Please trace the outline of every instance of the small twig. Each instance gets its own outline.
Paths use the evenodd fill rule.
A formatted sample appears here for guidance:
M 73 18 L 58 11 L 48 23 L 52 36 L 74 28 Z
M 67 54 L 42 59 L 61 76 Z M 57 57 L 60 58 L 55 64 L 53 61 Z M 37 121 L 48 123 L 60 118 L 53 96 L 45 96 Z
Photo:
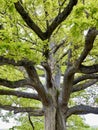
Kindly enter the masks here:
M 28 117 L 30 125 L 32 126 L 32 130 L 36 129 L 35 128 L 33 122 L 31 120 L 30 114 L 28 112 Z

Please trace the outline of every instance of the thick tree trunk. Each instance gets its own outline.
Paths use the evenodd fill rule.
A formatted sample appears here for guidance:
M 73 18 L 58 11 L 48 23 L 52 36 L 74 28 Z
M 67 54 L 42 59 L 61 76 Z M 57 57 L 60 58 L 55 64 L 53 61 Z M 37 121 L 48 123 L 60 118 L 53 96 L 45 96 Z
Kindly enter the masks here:
M 57 108 L 51 105 L 52 106 L 48 106 L 50 107 L 45 108 L 45 130 L 66 130 L 66 125 L 64 115 L 60 110 L 60 109 Z

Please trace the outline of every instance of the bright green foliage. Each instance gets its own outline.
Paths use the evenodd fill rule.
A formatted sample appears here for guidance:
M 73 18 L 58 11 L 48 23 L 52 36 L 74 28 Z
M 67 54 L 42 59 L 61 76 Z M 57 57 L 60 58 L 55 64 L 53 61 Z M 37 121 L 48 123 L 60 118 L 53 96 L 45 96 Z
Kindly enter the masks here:
M 2 55 L 11 59 L 15 59 L 16 63 L 19 60 L 24 59 L 28 59 L 33 61 L 36 65 L 37 65 L 41 64 L 39 63 L 45 60 L 45 59 L 42 53 L 43 49 L 44 46 L 48 44 L 49 45 L 52 41 L 56 45 L 57 45 L 63 41 L 61 40 L 65 40 L 65 44 L 63 46 L 57 53 L 58 62 L 60 63 L 62 72 L 63 74 L 66 67 L 62 65 L 69 58 L 66 56 L 61 59 L 62 53 L 63 52 L 69 50 L 67 49 L 72 49 L 72 55 L 71 62 L 73 63 L 79 56 L 83 49 L 85 40 L 84 31 L 86 31 L 91 27 L 92 27 L 96 26 L 98 30 L 98 0 L 85 0 L 85 3 L 83 4 L 82 0 L 79 0 L 78 4 L 73 10 L 71 14 L 67 19 L 67 20 L 60 24 L 58 28 L 53 32 L 53 34 L 49 40 L 42 41 L 26 24 L 20 16 L 16 11 L 14 6 L 14 2 L 18 1 L 16 0 L 0 0 L 0 23 L 3 27 L 0 31 L 0 55 Z M 54 20 L 55 16 L 61 12 L 67 4 L 69 0 L 65 1 L 65 5 L 62 5 L 63 1 L 64 0 L 23 0 L 23 5 L 27 12 L 38 26 L 44 31 L 47 29 L 47 26 L 51 25 L 52 21 Z M 15 80 L 23 79 L 24 78 L 24 74 L 17 69 L 19 68 L 15 68 L 12 66 L 2 66 L 4 67 L 0 67 L 0 78 L 2 78 L 14 81 Z M 18 99 L 16 97 L 8 96 L 0 96 L 0 103 L 7 104 L 13 104 L 13 102 L 21 106 L 33 106 L 37 108 L 38 107 L 42 105 L 39 102 L 22 98 Z M 86 125 L 82 125 L 84 124 L 83 120 L 79 117 L 74 116 L 69 119 L 68 124 L 69 126 L 68 130 L 90 130 L 88 126 Z M 90 53 L 88 57 L 87 56 L 88 61 L 83 63 L 87 65 L 89 64 L 98 63 L 98 38 L 96 38 L 93 49 Z M 30 130 L 32 129 L 28 121 L 27 116 L 26 116 L 18 120 L 22 122 L 20 126 L 16 127 L 17 130 Z M 43 130 L 43 118 L 32 118 L 35 128 L 35 130 Z M 87 98 L 84 91 L 82 91 L 75 95 L 76 94 L 70 95 L 73 97 L 71 98 L 77 97 L 81 97 L 87 100 Z M 71 100 L 69 105 L 72 106 L 76 103 L 75 102 Z M 39 75 L 43 74 L 43 71 L 39 70 L 38 73 Z M 98 97 L 96 96 L 95 97 L 97 103 L 98 101 Z M 77 126 L 75 127 L 70 127 L 71 125 Z M 25 87 L 22 91 L 26 91 Z M 51 52 L 51 48 L 48 48 L 50 51 Z
M 17 69 L 17 66 L 16 68 L 10 65 L 11 66 L 5 65 L 4 66 L 0 66 L 0 78 L 7 79 L 12 81 L 22 79 L 24 78 L 24 74 Z
M 68 130 L 89 130 L 90 127 L 84 123 L 82 118 L 78 116 L 71 116 L 68 120 L 68 125 L 67 123 L 68 127 Z
M 6 13 L 2 14 L 1 21 L 1 25 L 3 22 L 4 29 L 0 30 L 1 34 L 0 36 L 5 44 L 8 43 L 9 45 L 5 47 L 5 45 L 1 46 L 2 50 L 0 53 L 7 53 L 4 51 L 10 48 L 10 52 L 7 55 L 18 60 L 24 57 L 32 59 L 36 62 L 41 60 L 41 56 L 39 59 L 35 59 L 40 55 L 39 51 L 43 51 L 41 49 L 43 48 L 44 44 L 27 26 L 16 11 L 12 0 L 8 1 L 8 0 L 3 1 L 5 2 L 1 2 L 1 8 L 0 8 L 2 12 L 6 10 L 3 9 L 7 8 Z M 85 4 L 82 3 L 82 1 L 79 1 L 77 6 L 76 6 L 67 20 L 60 25 L 60 29 L 58 31 L 58 27 L 54 32 L 53 37 L 50 39 L 57 44 L 60 43 L 61 39 L 65 39 L 66 38 L 68 39 L 66 45 L 67 48 L 72 48 L 73 50 L 73 57 L 72 59 L 73 63 L 76 58 L 77 58 L 78 54 L 82 51 L 84 43 L 84 30 L 88 30 L 89 27 L 94 26 L 98 27 L 97 17 L 98 13 L 97 9 L 98 10 L 97 6 L 98 0 L 93 0 L 95 1 L 85 1 Z M 38 24 L 43 31 L 45 31 L 48 25 L 50 25 L 54 18 L 58 13 L 62 11 L 63 7 L 62 5 L 62 1 L 53 0 L 55 1 L 49 0 L 44 1 L 42 0 L 34 1 L 28 0 L 24 0 L 23 2 L 25 7 L 27 11 L 30 15 L 34 22 Z M 93 53 L 95 54 L 97 50 L 97 41 L 95 46 L 96 49 L 93 49 Z M 72 42 L 70 46 L 69 46 L 69 42 Z M 33 48 L 33 51 L 28 49 Z M 68 2 L 65 2 L 65 6 Z M 16 54 L 12 54 L 13 51 Z M 12 47 L 7 47 L 10 45 Z M 20 51 L 18 52 L 18 54 L 16 50 Z M 34 55 L 38 53 L 38 55 Z M 16 44 L 17 41 L 17 46 Z
M 0 45 L 0 55 L 5 55 L 3 56 L 8 57 L 12 59 L 12 58 L 16 60 L 17 61 L 18 60 L 22 60 L 20 59 L 27 58 L 25 59 L 29 58 L 29 59 L 34 61 L 35 63 L 39 61 L 40 60 L 39 53 L 38 54 L 36 50 L 34 50 L 36 51 L 32 50 L 32 45 L 30 46 L 29 44 L 19 43 L 17 41 L 17 45 L 16 42 L 4 43 L 2 42 Z
M 19 120 L 21 123 L 21 125 L 14 127 L 14 128 L 18 130 L 23 130 L 21 129 L 26 130 L 31 130 L 32 128 L 29 122 L 27 117 L 25 116 L 21 117 Z M 43 120 L 42 116 L 41 118 L 37 117 L 39 118 L 33 118 L 35 117 L 31 118 L 33 125 L 35 129 L 33 130 L 44 130 Z M 40 122 L 40 123 L 39 124 L 39 122 Z M 11 130 L 12 130 L 12 129 L 11 128 Z

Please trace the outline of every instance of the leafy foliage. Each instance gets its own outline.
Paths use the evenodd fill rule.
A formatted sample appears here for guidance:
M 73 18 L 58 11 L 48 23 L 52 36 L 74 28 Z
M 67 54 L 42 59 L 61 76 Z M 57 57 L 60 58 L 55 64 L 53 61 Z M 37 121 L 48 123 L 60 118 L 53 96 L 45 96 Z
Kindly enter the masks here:
M 53 49 L 54 50 L 63 42 L 64 42 L 62 46 L 56 51 L 56 56 L 52 55 L 54 59 L 54 63 L 59 65 L 61 70 L 62 76 L 67 68 L 66 64 L 68 63 L 68 50 L 71 50 L 70 63 L 73 65 L 80 55 L 84 47 L 85 39 L 85 35 L 87 34 L 89 27 L 95 27 L 98 29 L 98 0 L 91 0 L 83 2 L 82 0 L 79 0 L 77 6 L 74 7 L 73 10 L 66 20 L 59 24 L 59 25 L 53 32 L 53 33 L 49 39 L 42 41 L 36 34 L 25 22 L 18 13 L 15 8 L 14 3 L 19 0 L 0 0 L 0 55 L 10 59 L 14 59 L 16 63 L 23 59 L 27 59 L 34 62 L 36 69 L 38 65 L 42 65 L 43 62 L 47 62 L 47 57 L 45 57 L 45 53 L 52 54 Z M 23 0 L 21 2 L 26 12 L 34 21 L 43 32 L 45 32 L 49 26 L 50 27 L 56 16 L 63 12 L 63 10 L 67 5 L 69 1 L 57 0 Z M 5 95 L 1 96 L 0 94 L 0 103 L 10 105 L 14 105 L 12 104 L 18 105 L 24 107 L 28 106 L 37 108 L 42 106 L 42 104 L 35 100 L 19 98 Z M 7 80 L 16 81 L 20 79 L 25 79 L 24 73 L 20 72 L 18 67 L 15 67 L 11 65 L 0 66 L 0 78 L 7 79 Z M 69 102 L 69 106 L 72 106 L 78 104 L 79 99 L 85 101 L 86 104 L 93 103 L 91 104 L 98 102 L 97 92 L 94 97 L 94 93 L 96 90 L 92 93 L 89 89 L 86 91 L 82 91 L 71 95 L 71 99 Z M 98 53 L 97 55 L 98 47 L 98 38 L 97 36 L 94 42 L 93 48 L 83 63 L 85 65 L 93 65 L 94 63 L 98 64 Z M 68 121 L 68 125 L 74 125 L 76 128 L 69 128 L 69 130 L 73 129 L 77 129 L 81 130 L 90 128 L 84 123 L 82 118 L 78 117 L 76 122 L 76 117 L 72 116 Z M 22 122 L 20 126 L 16 126 L 15 129 L 20 130 L 22 129 L 27 130 L 31 129 L 27 116 L 25 115 L 18 120 Z M 44 129 L 43 126 L 43 118 L 34 118 L 33 116 L 32 120 L 34 124 L 36 130 L 40 129 Z M 43 68 L 37 70 L 41 80 L 41 76 L 45 75 Z M 32 90 L 24 88 L 17 89 L 23 91 L 28 92 Z M 57 70 L 53 70 L 53 74 L 54 76 Z M 0 86 L 0 90 L 4 88 L 4 86 Z M 77 74 L 76 74 L 75 77 L 82 76 Z M 6 88 L 7 91 L 12 89 Z M 89 100 L 91 97 L 94 101 Z M 90 96 L 86 96 L 90 94 Z M 52 68 L 53 69 L 56 67 Z

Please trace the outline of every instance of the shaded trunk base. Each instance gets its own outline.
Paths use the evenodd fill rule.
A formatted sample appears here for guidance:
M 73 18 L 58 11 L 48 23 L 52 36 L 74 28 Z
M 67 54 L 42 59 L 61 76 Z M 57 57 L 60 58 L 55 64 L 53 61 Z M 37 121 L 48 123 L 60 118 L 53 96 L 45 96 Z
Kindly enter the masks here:
M 60 110 L 55 108 L 56 107 L 50 106 L 46 108 L 45 109 L 45 130 L 66 130 L 66 124 L 65 120 L 64 115 Z

